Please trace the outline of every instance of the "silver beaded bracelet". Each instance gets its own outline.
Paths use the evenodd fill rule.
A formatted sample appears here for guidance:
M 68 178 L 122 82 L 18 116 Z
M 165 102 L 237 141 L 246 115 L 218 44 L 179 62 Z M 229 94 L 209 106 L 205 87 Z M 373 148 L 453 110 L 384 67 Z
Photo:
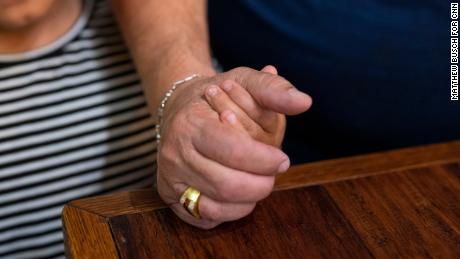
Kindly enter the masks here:
M 163 98 L 157 111 L 157 123 L 155 127 L 156 135 L 156 142 L 159 143 L 161 138 L 161 133 L 160 131 L 162 119 L 164 113 L 164 109 L 166 105 L 167 102 L 179 85 L 192 80 L 200 76 L 199 74 L 193 74 L 185 78 L 175 82 L 172 86 L 165 94 Z

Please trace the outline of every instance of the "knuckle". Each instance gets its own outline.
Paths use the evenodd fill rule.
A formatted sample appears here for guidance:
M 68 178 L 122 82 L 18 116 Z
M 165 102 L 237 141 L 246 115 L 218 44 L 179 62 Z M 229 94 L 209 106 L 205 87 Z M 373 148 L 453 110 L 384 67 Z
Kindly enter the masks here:
M 177 123 L 178 125 L 178 127 L 182 127 L 181 130 L 183 129 L 182 125 L 183 126 L 185 121 L 191 124 L 192 125 L 194 125 L 194 122 L 196 122 L 197 114 L 196 114 L 192 112 L 188 112 L 184 114 L 183 114 Z
M 183 125 L 184 125 L 186 119 L 186 115 L 188 115 L 181 112 L 179 112 L 173 116 L 170 120 L 169 127 L 169 132 L 173 134 L 170 135 L 175 135 L 175 133 L 180 132 L 184 129 Z
M 243 73 L 245 73 L 251 70 L 249 67 L 246 67 L 243 66 L 239 67 L 232 69 L 232 71 L 238 74 Z
M 157 164 L 157 171 L 159 175 L 162 175 L 168 178 L 172 175 L 172 172 L 176 172 L 180 168 L 182 163 L 181 162 L 175 150 L 168 148 L 163 148 L 158 151 Z
M 187 111 L 181 114 L 180 122 L 178 122 L 179 127 L 181 127 L 181 131 L 185 134 L 192 131 L 197 130 L 203 131 L 204 130 L 208 130 L 207 127 L 210 123 L 208 113 L 209 115 L 209 106 L 192 105 L 189 106 Z
M 235 81 L 231 79 L 225 79 L 222 84 L 222 85 L 229 84 L 233 84 L 231 85 L 235 84 Z
M 212 96 L 211 100 L 212 100 L 216 98 L 220 95 L 220 91 L 218 86 L 214 84 L 211 84 L 209 85 L 205 88 L 205 92 L 207 93 L 211 93 L 212 92 L 213 94 L 209 96 Z
M 180 149 L 180 154 L 183 161 L 188 164 L 193 165 L 195 161 L 196 158 L 192 150 L 189 149 L 185 147 L 181 146 Z
M 158 157 L 162 164 L 165 163 L 170 163 L 175 161 L 175 159 L 176 155 L 174 150 L 172 149 L 170 145 L 165 144 L 161 146 L 161 147 L 158 151 Z
M 265 74 L 260 77 L 260 84 L 265 85 L 271 88 L 280 89 L 286 91 L 294 87 L 290 82 L 283 77 L 278 75 L 266 74 Z
M 169 206 L 171 207 L 173 204 L 177 203 L 178 194 L 183 190 L 183 184 L 177 183 L 177 181 L 174 176 L 171 176 L 171 174 L 167 174 L 163 172 L 164 173 L 158 173 L 157 176 L 157 189 L 158 193 L 163 201 Z M 181 190 L 179 188 L 182 186 Z

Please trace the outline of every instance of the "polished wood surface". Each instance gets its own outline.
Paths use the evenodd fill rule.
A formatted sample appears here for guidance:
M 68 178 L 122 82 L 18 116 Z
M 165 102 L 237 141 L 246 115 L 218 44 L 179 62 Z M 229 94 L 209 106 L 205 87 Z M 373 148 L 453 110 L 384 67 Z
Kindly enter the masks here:
M 268 198 L 260 203 L 252 214 L 241 220 L 224 224 L 212 230 L 204 231 L 190 226 L 182 222 L 168 209 L 155 192 L 148 190 L 142 190 L 89 198 L 71 202 L 64 209 L 63 218 L 68 256 L 75 258 L 296 258 L 395 258 L 399 257 L 408 258 L 426 257 L 441 258 L 460 258 L 460 141 L 312 163 L 294 167 L 277 179 L 275 192 Z
M 67 253 L 71 252 L 68 257 L 81 258 L 108 258 L 106 259 L 118 258 L 118 254 L 117 249 L 113 241 L 110 227 L 107 223 L 107 219 L 98 215 L 87 212 L 74 207 L 66 207 L 65 210 L 65 227 L 64 225 L 65 233 L 71 234 L 71 237 L 66 239 L 66 246 L 72 249 L 66 251 Z

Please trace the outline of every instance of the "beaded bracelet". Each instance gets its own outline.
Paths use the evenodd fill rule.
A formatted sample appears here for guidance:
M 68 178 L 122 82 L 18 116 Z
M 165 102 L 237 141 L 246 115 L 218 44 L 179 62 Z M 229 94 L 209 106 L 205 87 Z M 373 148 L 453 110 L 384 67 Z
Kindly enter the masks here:
M 166 105 L 167 102 L 179 85 L 192 80 L 200 76 L 199 74 L 193 74 L 185 78 L 175 82 L 172 86 L 165 94 L 163 98 L 157 111 L 157 118 L 158 118 L 156 126 L 155 124 L 156 138 L 156 142 L 159 143 L 161 138 L 161 133 L 160 131 L 162 119 L 164 113 L 164 109 Z

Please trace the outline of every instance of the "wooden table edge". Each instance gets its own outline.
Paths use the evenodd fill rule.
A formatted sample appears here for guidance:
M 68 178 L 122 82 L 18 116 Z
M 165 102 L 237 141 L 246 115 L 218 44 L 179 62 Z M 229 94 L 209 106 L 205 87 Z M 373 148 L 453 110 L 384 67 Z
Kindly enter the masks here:
M 163 202 L 157 192 L 147 189 L 145 190 L 137 190 L 87 198 L 73 201 L 64 206 L 62 217 L 67 255 L 70 258 L 78 258 L 87 255 L 93 257 L 118 258 L 118 250 L 111 231 L 110 218 L 123 215 L 141 213 L 168 207 Z M 439 164 L 446 164 L 460 161 L 460 140 L 450 142 L 402 149 L 316 162 L 294 166 L 287 172 L 276 179 L 275 190 L 277 191 L 363 177 Z
M 109 222 L 110 219 L 73 206 L 69 204 L 64 207 L 62 215 L 65 248 L 66 254 L 66 258 L 100 258 L 115 259 L 119 258 L 117 247 L 113 237 Z
M 309 163 L 291 167 L 287 172 L 277 177 L 275 185 L 275 191 L 283 190 L 352 179 L 386 173 L 428 166 L 438 164 L 446 164 L 460 161 L 460 140 L 455 141 L 393 150 L 368 154 L 342 158 Z M 142 212 L 159 209 L 167 207 L 163 202 L 157 192 L 153 190 L 146 189 L 126 192 L 122 192 L 76 200 L 69 203 L 64 206 L 69 207 L 77 208 L 102 217 L 111 217 Z

